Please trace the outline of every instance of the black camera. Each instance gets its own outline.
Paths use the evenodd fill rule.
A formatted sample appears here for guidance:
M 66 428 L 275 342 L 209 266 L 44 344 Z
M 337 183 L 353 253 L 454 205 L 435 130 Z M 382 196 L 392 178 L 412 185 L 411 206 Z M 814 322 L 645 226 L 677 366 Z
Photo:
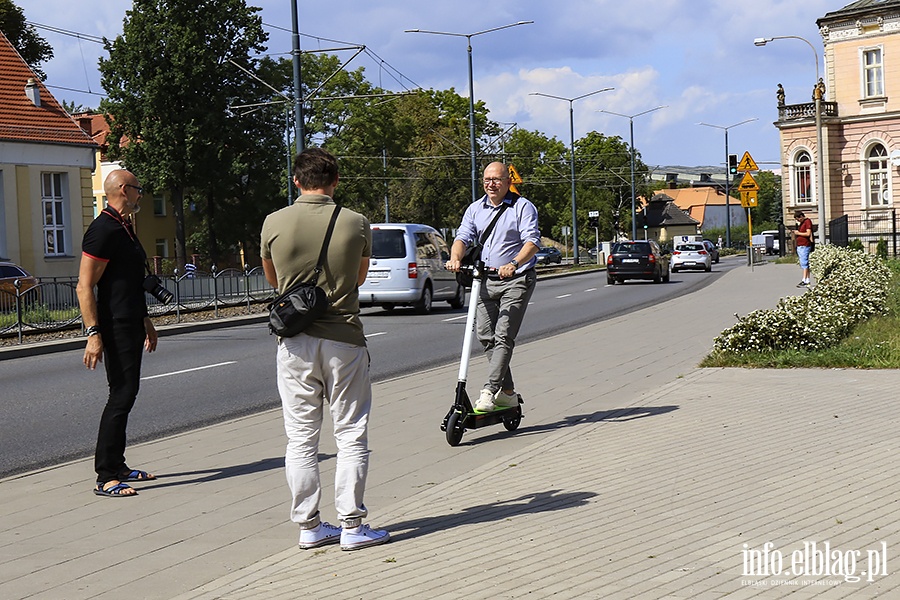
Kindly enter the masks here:
M 160 279 L 156 275 L 150 274 L 146 276 L 143 282 L 143 289 L 161 303 L 165 305 L 172 301 L 174 294 L 165 288 L 162 284 Z

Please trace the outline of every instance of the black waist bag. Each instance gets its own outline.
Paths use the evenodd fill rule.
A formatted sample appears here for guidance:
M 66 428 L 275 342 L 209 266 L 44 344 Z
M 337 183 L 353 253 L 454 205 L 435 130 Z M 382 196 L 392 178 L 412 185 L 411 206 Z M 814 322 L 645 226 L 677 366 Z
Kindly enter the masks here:
M 269 306 L 269 328 L 271 332 L 281 337 L 293 337 L 307 329 L 315 320 L 324 315 L 328 308 L 329 304 L 326 293 L 323 289 L 310 282 L 303 282 L 276 298 Z
M 325 314 L 330 304 L 325 291 L 316 284 L 320 275 L 328 246 L 340 206 L 336 206 L 327 229 L 316 267 L 310 281 L 302 282 L 289 289 L 275 299 L 269 306 L 269 331 L 281 337 L 293 337 L 307 329 L 312 323 Z

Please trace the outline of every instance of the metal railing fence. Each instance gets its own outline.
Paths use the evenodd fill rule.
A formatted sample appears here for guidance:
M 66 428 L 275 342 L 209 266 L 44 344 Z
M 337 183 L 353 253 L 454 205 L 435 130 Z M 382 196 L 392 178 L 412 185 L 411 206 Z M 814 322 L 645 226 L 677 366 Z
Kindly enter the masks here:
M 221 308 L 245 306 L 249 315 L 252 305 L 271 301 L 277 293 L 266 281 L 261 267 L 247 268 L 243 270 L 230 268 L 219 271 L 213 266 L 210 272 L 198 271 L 170 276 L 160 276 L 163 286 L 175 295 L 170 304 L 163 304 L 145 292 L 150 317 L 174 315 L 176 322 L 181 322 L 184 314 L 211 309 L 217 318 Z M 25 289 L 17 280 L 14 293 L 0 289 L 0 337 L 17 336 L 20 344 L 28 333 L 42 333 L 82 328 L 81 316 L 76 291 L 77 277 L 56 278 L 39 278 L 38 285 Z

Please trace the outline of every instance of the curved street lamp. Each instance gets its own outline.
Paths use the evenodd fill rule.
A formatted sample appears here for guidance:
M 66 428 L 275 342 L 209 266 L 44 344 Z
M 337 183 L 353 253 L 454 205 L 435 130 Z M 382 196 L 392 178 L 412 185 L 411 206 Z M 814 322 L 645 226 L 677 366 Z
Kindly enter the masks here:
M 635 156 L 633 126 L 633 119 L 639 116 L 667 107 L 668 106 L 659 106 L 633 115 L 627 115 L 605 110 L 597 111 L 629 119 L 630 137 L 630 143 L 631 183 L 631 203 L 632 225 L 632 239 L 636 239 L 636 198 L 635 175 Z
M 787 36 L 777 36 L 766 38 L 756 38 L 753 43 L 757 46 L 765 46 L 768 42 L 780 39 L 795 39 L 805 42 L 812 50 L 815 58 L 816 74 L 813 97 L 815 105 L 815 121 L 817 152 L 817 214 L 819 223 L 818 238 L 818 244 L 825 246 L 825 217 L 824 176 L 824 161 L 825 149 L 823 148 L 821 114 L 822 93 L 818 86 L 820 77 L 819 72 L 818 52 L 809 40 L 799 36 L 789 35 Z
M 406 33 L 418 33 L 467 38 L 468 48 L 468 67 L 469 101 L 470 145 L 472 199 L 473 203 L 477 198 L 477 178 L 478 180 L 476 157 L 476 137 L 474 109 L 473 67 L 471 38 L 480 35 L 521 25 L 534 23 L 534 21 L 521 21 L 472 33 L 460 33 L 412 29 L 405 30 Z
M 728 126 L 715 125 L 702 122 L 697 124 L 715 128 L 725 131 L 725 170 L 726 174 L 725 183 L 726 215 L 726 247 L 731 247 L 730 228 L 730 188 L 731 174 L 729 168 L 728 130 L 743 124 L 758 120 L 759 119 L 754 117 Z
M 528 95 L 540 96 L 567 101 L 570 106 L 570 155 L 571 177 L 571 198 L 573 249 L 573 260 L 574 264 L 579 264 L 579 254 L 577 232 L 576 191 L 574 137 L 574 112 L 573 105 L 574 101 L 603 92 L 613 90 L 614 88 L 608 87 L 572 98 L 569 98 L 535 92 Z

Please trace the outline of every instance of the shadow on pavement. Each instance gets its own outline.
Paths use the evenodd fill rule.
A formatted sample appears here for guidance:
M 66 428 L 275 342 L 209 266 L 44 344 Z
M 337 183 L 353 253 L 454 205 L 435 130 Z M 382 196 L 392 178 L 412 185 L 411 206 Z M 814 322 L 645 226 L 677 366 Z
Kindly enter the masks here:
M 452 528 L 460 526 L 499 521 L 515 516 L 570 509 L 585 505 L 589 499 L 598 495 L 593 492 L 575 492 L 559 493 L 561 490 L 550 490 L 543 492 L 531 493 L 517 498 L 469 507 L 458 513 L 425 517 L 384 525 L 384 528 L 391 532 L 392 541 L 412 539 L 433 533 L 444 532 Z
M 556 422 L 539 424 L 522 427 L 514 432 L 507 432 L 503 430 L 467 442 L 463 441 L 460 445 L 472 445 L 509 437 L 511 435 L 519 436 L 532 435 L 581 424 L 604 422 L 624 422 L 642 418 L 661 415 L 677 410 L 679 407 L 675 405 L 665 406 L 641 406 L 611 409 L 588 414 L 567 416 Z M 524 416 L 527 420 L 527 410 Z
M 184 485 L 208 482 L 257 473 L 271 470 L 284 468 L 284 456 L 274 458 L 269 458 L 247 464 L 211 469 L 171 473 L 155 474 L 157 479 L 145 482 L 135 482 L 140 484 L 140 491 Z M 334 458 L 337 455 L 321 453 L 317 456 L 320 462 Z M 162 483 L 159 481 L 177 478 L 188 478 Z

